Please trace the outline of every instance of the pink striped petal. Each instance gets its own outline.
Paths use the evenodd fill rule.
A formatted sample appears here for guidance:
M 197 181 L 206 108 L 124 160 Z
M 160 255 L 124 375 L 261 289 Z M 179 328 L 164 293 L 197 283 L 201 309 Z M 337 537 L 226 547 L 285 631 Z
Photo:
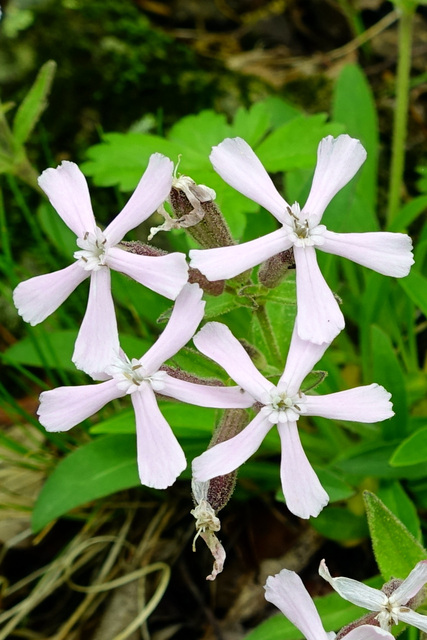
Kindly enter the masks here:
M 390 402 L 391 394 L 382 387 L 374 383 L 372 384 L 322 396 L 306 396 L 306 405 L 307 415 L 311 415 L 338 420 L 346 420 L 367 423 L 373 423 L 384 420 L 393 416 L 392 403 Z
M 387 604 L 388 598 L 382 591 L 371 587 L 353 579 L 342 577 L 332 578 L 324 560 L 322 560 L 319 567 L 319 573 L 322 578 L 326 580 L 339 595 L 346 600 L 362 608 L 365 608 L 371 611 L 380 611 L 383 606 Z
M 200 351 L 223 367 L 230 377 L 243 389 L 259 401 L 263 403 L 274 385 L 265 378 L 256 368 L 245 349 L 233 335 L 228 327 L 222 323 L 210 322 L 203 327 L 193 338 L 193 342 Z
M 371 625 L 362 625 L 355 628 L 348 632 L 345 636 L 347 640 L 394 640 L 394 636 L 390 632 L 385 630 L 380 627 L 375 626 Z
M 55 169 L 50 168 L 45 170 L 38 179 L 38 183 L 48 197 L 51 203 L 65 223 L 78 237 L 83 237 L 86 231 L 94 233 L 96 225 L 92 209 L 88 186 L 85 177 L 79 168 L 74 162 L 64 161 Z
M 59 271 L 34 277 L 19 284 L 13 292 L 13 297 L 14 303 L 18 310 L 19 315 L 27 322 L 34 326 L 41 322 L 55 311 L 68 297 L 81 282 L 89 276 L 88 272 L 84 271 L 76 262 Z
M 356 233 L 336 233 L 327 230 L 323 235 L 324 243 L 318 248 L 325 252 L 341 256 L 384 275 L 400 278 L 407 276 L 413 263 L 414 263 L 411 238 L 407 235 L 399 233 L 384 232 Z
M 309 217 L 313 225 L 318 224 L 321 219 L 326 208 L 332 199 L 355 175 L 365 160 L 367 155 L 365 150 L 359 140 L 354 139 L 347 135 L 341 135 L 336 138 L 328 136 L 321 141 L 318 147 L 317 158 L 317 163 L 310 192 L 306 203 L 302 211 L 302 217 Z
M 266 435 L 273 426 L 263 414 L 259 413 L 239 434 L 228 440 L 216 445 L 194 459 L 192 465 L 194 480 L 203 482 L 220 475 L 224 475 L 236 469 L 249 459 L 252 454 L 256 452 Z
M 283 568 L 278 575 L 268 577 L 265 588 L 265 599 L 275 605 L 301 632 L 307 640 L 330 640 L 330 635 L 325 632 L 319 615 L 312 599 L 306 589 L 301 579 L 295 572 Z
M 189 255 L 191 260 L 190 266 L 200 270 L 210 281 L 232 278 L 257 265 L 277 254 L 290 248 L 293 244 L 289 240 L 285 229 L 281 228 L 273 232 L 251 241 L 239 245 L 201 250 L 190 250 Z
M 146 170 L 132 195 L 123 209 L 108 226 L 105 230 L 104 234 L 108 241 L 110 247 L 116 245 L 125 235 L 129 231 L 133 229 L 147 219 L 168 197 L 171 189 L 172 181 L 173 164 L 171 160 L 159 153 L 156 153 L 151 156 Z
M 108 266 L 113 269 L 127 275 L 141 284 L 162 295 L 174 301 L 188 280 L 188 267 L 184 253 L 172 253 L 162 256 L 148 256 L 138 255 L 115 247 L 108 250 Z
M 163 363 L 177 353 L 192 337 L 203 317 L 204 312 L 205 302 L 201 299 L 204 291 L 196 284 L 186 284 L 177 298 L 170 318 L 164 330 L 155 343 L 140 360 L 140 361 L 148 375 L 150 375 L 158 370 Z
M 294 254 L 296 266 L 297 300 L 297 326 L 299 338 L 318 344 L 326 343 L 330 344 L 338 334 L 345 326 L 344 318 L 341 312 L 332 292 L 323 277 L 318 266 L 314 247 L 294 247 Z
M 281 441 L 282 456 L 281 461 L 281 477 L 282 487 L 288 509 L 300 518 L 316 517 L 329 501 L 329 496 L 321 485 L 303 450 L 299 436 L 296 422 L 278 423 L 278 429 Z
M 140 480 L 143 485 L 158 489 L 164 489 L 172 485 L 180 474 L 186 467 L 186 460 L 182 449 L 167 422 L 159 410 L 154 393 L 150 385 L 144 384 L 139 390 L 131 395 L 136 417 L 137 451 L 137 460 Z
M 285 222 L 285 214 L 288 204 L 278 192 L 267 172 L 250 146 L 242 138 L 227 139 L 212 148 L 210 159 L 216 172 L 230 185 L 238 191 L 259 204 L 274 215 L 281 223 Z
M 125 392 L 119 390 L 115 380 L 109 380 L 100 384 L 69 387 L 62 387 L 40 393 L 40 405 L 37 411 L 40 423 L 50 432 L 67 431 L 89 417 L 96 413 L 111 400 L 124 396 Z
M 191 404 L 204 407 L 221 408 L 247 408 L 253 405 L 254 401 L 252 396 L 239 387 L 225 387 L 192 383 L 187 381 L 175 378 L 167 374 L 162 380 L 164 385 L 160 392 L 163 395 Z
M 72 361 L 77 367 L 92 376 L 104 371 L 112 363 L 113 357 L 119 353 L 119 343 L 117 325 L 111 291 L 111 283 L 110 270 L 106 267 L 96 271 L 92 271 L 90 278 L 90 288 L 87 308 L 76 341 Z
M 301 339 L 298 335 L 298 331 L 297 324 L 295 324 L 287 358 L 284 372 L 279 381 L 278 386 L 280 388 L 285 387 L 287 391 L 288 395 L 292 396 L 300 390 L 301 384 L 304 379 L 312 370 L 314 366 L 321 358 L 329 345 L 328 343 L 316 344 Z
M 427 582 L 427 560 L 419 562 L 409 574 L 407 577 L 391 595 L 390 599 L 394 602 L 404 605 L 420 591 Z

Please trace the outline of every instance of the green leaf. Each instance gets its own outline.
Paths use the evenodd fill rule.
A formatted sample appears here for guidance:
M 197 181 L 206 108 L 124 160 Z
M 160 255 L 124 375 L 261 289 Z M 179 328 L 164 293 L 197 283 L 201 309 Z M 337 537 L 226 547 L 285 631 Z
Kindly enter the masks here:
M 410 273 L 404 278 L 398 280 L 398 283 L 416 306 L 420 308 L 424 315 L 427 315 L 427 278 L 420 273 L 413 269 L 412 269 Z
M 388 231 L 397 232 L 405 231 L 410 224 L 422 213 L 427 209 L 427 195 L 422 195 L 413 199 L 402 207 L 395 218 L 393 218 L 387 229 Z
M 188 166 L 192 169 L 198 169 L 200 165 L 210 167 L 209 157 L 212 147 L 231 135 L 231 128 L 226 121 L 225 115 L 219 114 L 212 110 L 204 110 L 197 114 L 187 116 L 178 121 L 169 131 L 168 138 L 176 144 L 180 146 L 183 157 L 183 164 L 186 172 Z
M 16 142 L 21 145 L 26 142 L 36 124 L 47 105 L 47 100 L 55 73 L 56 69 L 56 64 L 52 59 L 43 65 L 40 70 L 34 83 L 16 112 L 13 124 L 13 133 Z
M 32 516 L 32 528 L 35 533 L 55 519 L 67 513 L 74 508 L 101 497 L 109 495 L 117 491 L 140 485 L 137 468 L 136 443 L 135 436 L 125 435 L 111 435 L 104 437 L 98 438 L 86 445 L 80 447 L 61 461 L 46 482 L 38 497 Z
M 367 537 L 368 533 L 368 528 L 365 516 L 360 516 L 350 512 L 347 508 L 328 506 L 315 518 L 310 518 L 310 522 L 314 529 L 327 538 L 338 541 L 343 541 L 356 540 Z
M 390 465 L 389 461 L 399 441 L 387 444 L 375 442 L 371 443 L 364 443 L 353 446 L 344 451 L 338 459 L 334 461 L 334 467 L 341 470 L 346 474 L 361 476 L 368 476 L 387 479 L 400 478 L 408 478 L 415 479 L 425 477 L 425 464 L 411 465 L 397 468 Z
M 372 377 L 375 382 L 385 387 L 386 390 L 392 394 L 393 409 L 395 413 L 393 417 L 380 423 L 383 436 L 385 440 L 391 440 L 405 435 L 407 427 L 407 419 L 408 413 L 405 386 L 405 378 L 389 336 L 377 326 L 371 326 L 371 344 L 373 368 L 373 372 Z
M 396 449 L 390 459 L 390 464 L 395 467 L 417 464 L 427 462 L 427 427 L 423 427 L 404 440 Z
M 331 593 L 325 596 L 314 598 L 314 602 L 326 631 L 336 631 L 360 617 L 362 609 L 344 600 L 336 593 Z M 282 614 L 278 614 L 261 623 L 258 627 L 245 636 L 245 640 L 298 640 L 304 637 L 302 633 Z M 366 584 L 374 588 L 381 588 L 383 581 L 377 576 L 366 581 Z
M 204 316 L 205 320 L 215 318 L 242 306 L 248 306 L 253 309 L 253 304 L 251 305 L 247 298 L 240 298 L 232 293 L 225 292 L 218 296 L 213 297 L 209 295 L 206 300 L 205 314 Z
M 382 502 L 378 497 L 365 490 L 364 497 L 369 527 L 374 553 L 382 576 L 387 581 L 394 577 L 404 579 L 418 562 L 427 558 L 427 552 L 402 523 Z
M 234 137 L 242 137 L 250 146 L 255 147 L 256 145 L 269 128 L 270 124 L 270 117 L 264 102 L 260 102 L 253 104 L 248 111 L 241 107 L 236 111 L 233 122 L 231 135 Z
M 377 495 L 383 502 L 402 522 L 417 540 L 421 542 L 422 538 L 420 523 L 415 505 L 397 480 L 391 482 L 386 482 L 380 486 Z
M 76 242 L 76 236 L 63 221 L 49 202 L 42 202 L 37 211 L 37 215 L 40 225 L 47 236 L 54 246 L 65 256 L 72 258 L 73 254 L 78 248 Z
M 365 205 L 374 210 L 376 205 L 376 199 L 378 164 L 379 135 L 378 121 L 373 94 L 369 84 L 360 67 L 353 65 L 346 65 L 342 71 L 336 83 L 333 104 L 333 120 L 344 124 L 346 133 L 361 141 L 367 152 L 367 158 L 360 172 L 360 177 L 357 184 L 357 194 Z
M 311 116 L 299 116 L 286 123 L 271 133 L 257 148 L 256 153 L 267 170 L 273 172 L 301 168 L 314 168 L 318 144 L 322 138 L 329 134 L 337 135 L 342 132 L 343 126 L 336 124 L 326 123 L 327 114 L 318 114 Z

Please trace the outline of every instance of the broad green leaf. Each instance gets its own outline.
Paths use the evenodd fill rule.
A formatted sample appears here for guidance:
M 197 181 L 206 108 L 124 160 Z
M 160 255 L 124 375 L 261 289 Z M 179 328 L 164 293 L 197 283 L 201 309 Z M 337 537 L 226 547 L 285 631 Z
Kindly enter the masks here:
M 385 581 L 395 578 L 404 579 L 419 561 L 427 559 L 427 552 L 402 523 L 382 502 L 379 498 L 370 492 L 364 491 L 364 497 L 369 527 L 373 548 L 379 569 Z
M 334 461 L 334 467 L 341 470 L 347 475 L 366 476 L 389 479 L 406 478 L 416 479 L 425 477 L 425 464 L 410 465 L 397 468 L 390 465 L 389 461 L 399 441 L 395 441 L 387 444 L 375 442 L 358 444 L 348 448 L 343 452 L 339 458 Z
M 427 426 L 420 429 L 401 442 L 394 452 L 390 459 L 390 463 L 393 467 L 397 467 L 422 463 L 427 462 Z
M 337 631 L 344 626 L 350 623 L 362 615 L 364 610 L 344 600 L 336 593 L 331 593 L 325 596 L 314 598 L 314 602 L 322 621 L 323 626 L 326 631 Z M 298 640 L 304 637 L 302 633 L 282 614 L 278 614 L 268 619 L 262 623 L 255 629 L 245 636 L 245 640 Z M 374 588 L 380 588 L 384 582 L 377 576 L 366 581 L 366 584 Z
M 218 144 L 227 137 L 231 136 L 231 128 L 226 121 L 225 115 L 219 114 L 212 110 L 204 110 L 197 114 L 187 116 L 178 121 L 171 129 L 168 134 L 168 138 L 176 144 L 180 146 L 183 157 L 183 167 L 190 166 L 195 169 L 201 164 L 210 167 L 209 156 L 213 146 Z
M 277 96 L 270 96 L 262 101 L 263 108 L 269 115 L 273 129 L 277 129 L 278 128 L 287 122 L 301 115 L 301 110 Z
M 49 368 L 62 370 L 76 372 L 75 366 L 71 360 L 78 331 L 67 330 L 45 333 L 43 341 L 38 341 L 37 349 L 30 337 L 26 337 L 8 348 L 3 354 L 4 360 L 9 363 L 42 368 L 47 365 Z M 151 346 L 151 342 L 129 335 L 120 335 L 122 349 L 131 357 L 140 357 Z
M 270 125 L 270 117 L 264 102 L 257 102 L 251 106 L 249 110 L 240 107 L 236 112 L 233 121 L 231 133 L 232 137 L 242 137 L 250 146 L 255 147 L 266 132 Z
M 394 217 L 387 229 L 388 231 L 397 232 L 405 231 L 410 224 L 422 213 L 427 209 L 427 195 L 422 195 L 413 199 L 402 207 L 395 218 Z
M 422 537 L 420 523 L 415 505 L 409 497 L 398 481 L 387 482 L 382 483 L 378 492 L 378 496 L 386 506 L 396 515 L 418 541 L 422 541 Z
M 314 529 L 323 535 L 327 538 L 338 541 L 343 541 L 356 540 L 367 537 L 368 533 L 368 528 L 365 516 L 356 515 L 345 508 L 331 506 L 324 508 L 316 518 L 310 518 L 310 522 Z
M 376 326 L 371 326 L 371 332 L 372 374 L 373 380 L 384 387 L 392 395 L 393 409 L 395 414 L 393 418 L 380 422 L 381 428 L 385 440 L 391 440 L 405 435 L 407 427 L 407 403 L 405 387 L 405 378 L 401 366 L 389 337 L 383 330 Z
M 416 306 L 420 308 L 424 315 L 427 315 L 427 278 L 413 268 L 410 273 L 404 278 L 398 280 L 398 283 Z
M 342 132 L 343 126 L 334 123 L 326 124 L 326 114 L 318 114 L 311 116 L 299 116 L 286 123 L 271 133 L 257 148 L 256 153 L 267 170 L 273 172 L 301 168 L 314 168 L 316 161 L 316 154 L 318 145 L 321 139 L 329 134 L 337 135 Z
M 48 478 L 39 495 L 32 514 L 32 528 L 35 533 L 55 519 L 67 513 L 74 508 L 101 497 L 109 495 L 117 491 L 140 485 L 137 468 L 136 458 L 136 441 L 135 436 L 127 435 L 110 435 L 93 440 L 88 444 L 80 447 L 59 462 L 53 473 Z
M 56 64 L 52 59 L 43 65 L 40 70 L 34 83 L 19 107 L 16 113 L 13 124 L 13 132 L 16 143 L 20 145 L 25 143 L 47 105 L 47 100 L 56 69 Z
M 346 133 L 361 141 L 367 152 L 367 158 L 360 172 L 360 177 L 357 184 L 357 193 L 365 206 L 375 209 L 376 203 L 377 176 L 378 168 L 378 121 L 374 98 L 369 84 L 360 67 L 353 65 L 347 65 L 343 69 L 336 83 L 333 104 L 333 120 L 344 124 Z

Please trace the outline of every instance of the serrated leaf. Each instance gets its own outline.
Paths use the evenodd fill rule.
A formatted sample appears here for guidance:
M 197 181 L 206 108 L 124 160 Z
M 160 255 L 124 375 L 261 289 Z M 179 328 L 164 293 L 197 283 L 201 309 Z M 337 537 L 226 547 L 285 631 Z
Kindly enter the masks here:
M 86 445 L 80 447 L 58 463 L 53 473 L 49 476 L 38 497 L 32 515 L 32 528 L 35 533 L 55 519 L 67 513 L 74 508 L 101 497 L 109 495 L 117 491 L 140 485 L 137 467 L 136 440 L 134 435 L 111 435 L 104 437 L 98 438 Z
M 180 146 L 182 150 L 184 167 L 199 168 L 201 164 L 210 168 L 209 156 L 213 146 L 218 144 L 227 137 L 231 136 L 231 127 L 227 123 L 225 115 L 219 114 L 212 110 L 204 110 L 197 114 L 186 116 L 177 122 L 170 130 L 168 136 L 169 139 Z
M 249 110 L 240 107 L 236 112 L 233 121 L 231 135 L 234 137 L 242 137 L 250 146 L 255 147 L 270 126 L 270 116 L 264 102 L 259 102 L 252 105 Z
M 382 502 L 378 497 L 365 490 L 364 498 L 374 553 L 382 576 L 387 581 L 393 578 L 405 579 L 418 562 L 427 558 L 427 552 L 402 523 Z
M 33 129 L 47 105 L 47 100 L 55 73 L 57 65 L 52 59 L 43 65 L 38 74 L 34 83 L 16 112 L 12 128 L 15 140 L 15 142 L 21 145 L 26 142 Z
M 316 160 L 317 147 L 321 139 L 329 134 L 337 135 L 343 131 L 343 126 L 333 123 L 326 123 L 326 114 L 317 114 L 313 116 L 299 116 L 286 123 L 274 131 L 257 147 L 256 152 L 259 158 L 267 170 L 272 172 L 279 171 L 285 171 L 300 168 L 314 168 Z
M 405 466 L 427 462 L 427 427 L 423 427 L 404 440 L 396 449 L 390 459 L 390 464 L 395 467 Z

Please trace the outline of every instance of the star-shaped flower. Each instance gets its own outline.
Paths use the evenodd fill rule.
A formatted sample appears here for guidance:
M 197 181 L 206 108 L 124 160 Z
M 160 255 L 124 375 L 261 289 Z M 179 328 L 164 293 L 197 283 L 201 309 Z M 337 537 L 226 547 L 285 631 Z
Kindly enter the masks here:
M 387 589 L 388 583 L 381 590 L 375 589 L 353 579 L 342 577 L 332 578 L 323 559 L 319 568 L 319 574 L 326 580 L 340 596 L 358 606 L 378 613 L 376 619 L 383 630 L 390 631 L 391 627 L 402 621 L 427 633 L 427 616 L 414 612 L 410 605 L 413 598 L 417 595 L 427 582 L 427 560 L 419 562 L 404 581 L 392 581 L 393 590 Z
M 62 387 L 41 393 L 38 413 L 40 422 L 49 432 L 66 431 L 97 412 L 109 401 L 130 394 L 135 413 L 136 424 L 138 469 L 142 484 L 160 489 L 170 486 L 186 466 L 185 456 L 170 427 L 162 415 L 156 401 L 155 392 L 192 404 L 208 407 L 229 408 L 248 408 L 253 402 L 253 398 L 238 387 L 221 387 L 193 383 L 175 378 L 160 369 L 163 363 L 177 353 L 192 337 L 203 316 L 205 303 L 201 299 L 202 291 L 197 284 L 187 284 L 177 298 L 168 324 L 156 342 L 141 358 L 130 361 L 122 354 L 116 357 L 106 372 L 111 378 L 103 383 L 71 387 Z
M 301 580 L 295 572 L 283 569 L 278 575 L 268 577 L 265 588 L 265 598 L 281 610 L 284 615 L 301 631 L 307 640 L 332 640 L 336 637 L 334 632 L 326 632 L 324 628 L 314 603 Z M 349 640 L 393 640 L 393 635 L 387 631 L 372 625 L 361 625 L 349 631 L 345 637 Z
M 280 253 L 293 247 L 296 266 L 298 329 L 300 338 L 317 343 L 331 342 L 344 326 L 344 319 L 333 294 L 322 276 L 316 260 L 316 249 L 342 256 L 385 275 L 403 277 L 407 275 L 413 262 L 411 239 L 405 234 L 385 232 L 351 233 L 333 233 L 320 223 L 326 207 L 339 190 L 353 178 L 366 158 L 366 152 L 361 143 L 347 135 L 342 135 L 335 139 L 330 135 L 319 143 L 317 164 L 307 202 L 301 210 L 298 202 L 290 206 L 278 192 L 263 166 L 249 145 L 242 138 L 226 139 L 213 149 L 210 157 L 215 170 L 230 185 L 271 212 L 282 226 L 277 230 L 253 241 L 229 247 L 190 251 L 191 266 L 200 270 L 210 281 L 231 278 Z
M 317 515 L 328 502 L 329 497 L 321 485 L 303 450 L 298 433 L 297 422 L 301 415 L 314 415 L 334 419 L 373 423 L 391 417 L 393 413 L 389 393 L 381 386 L 373 384 L 323 396 L 307 396 L 300 387 L 304 379 L 322 356 L 328 345 L 317 345 L 300 339 L 295 325 L 285 369 L 276 386 L 264 377 L 256 368 L 244 348 L 224 324 L 212 322 L 205 325 L 192 340 L 199 350 L 222 366 L 233 380 L 252 396 L 262 407 L 254 419 L 236 436 L 209 449 L 193 461 L 193 477 L 200 482 L 234 471 L 255 452 L 273 425 L 277 424 L 282 446 L 281 477 L 283 491 L 289 510 L 303 519 Z
M 110 269 L 124 273 L 140 283 L 174 301 L 186 282 L 188 269 L 184 254 L 176 253 L 156 257 L 136 255 L 122 249 L 117 246 L 126 233 L 148 218 L 168 196 L 171 188 L 173 164 L 171 160 L 158 153 L 152 155 L 147 168 L 133 194 L 119 215 L 102 231 L 96 224 L 93 213 L 86 178 L 75 163 L 64 161 L 58 168 L 45 170 L 39 178 L 39 184 L 66 225 L 76 234 L 79 250 L 74 253 L 75 262 L 68 267 L 56 272 L 32 278 L 19 284 L 14 293 L 14 303 L 23 319 L 33 325 L 40 323 L 58 308 L 83 279 L 90 277 L 90 287 L 88 305 L 75 345 L 73 360 L 77 367 L 94 376 L 111 362 L 112 354 L 118 351 L 119 341 L 110 283 Z

